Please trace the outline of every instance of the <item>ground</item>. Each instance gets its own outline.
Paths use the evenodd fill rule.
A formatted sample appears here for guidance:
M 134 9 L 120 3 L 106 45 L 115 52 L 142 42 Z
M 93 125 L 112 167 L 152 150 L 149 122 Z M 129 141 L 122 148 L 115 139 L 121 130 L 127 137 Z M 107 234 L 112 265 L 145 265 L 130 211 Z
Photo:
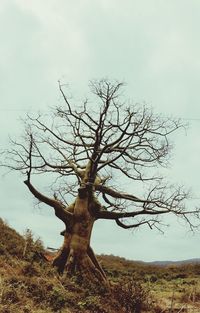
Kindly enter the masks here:
M 20 235 L 0 220 L 0 229 L 1 233 L 0 242 L 0 313 L 7 313 L 17 312 L 22 313 L 42 313 L 46 312 L 75 313 L 81 312 L 88 313 L 127 313 L 131 312 L 162 313 L 192 312 L 196 313 L 200 312 L 200 264 L 193 264 L 177 266 L 173 265 L 163 266 L 148 265 L 140 262 L 129 261 L 119 257 L 102 255 L 98 257 L 99 261 L 103 267 L 109 279 L 111 287 L 109 290 L 95 286 L 90 282 L 86 284 L 81 282 L 76 278 L 69 279 L 66 275 L 58 276 L 56 272 L 48 262 L 44 262 L 40 257 L 40 252 L 43 252 L 43 247 L 40 240 L 34 240 L 31 232 L 28 230 L 24 236 Z

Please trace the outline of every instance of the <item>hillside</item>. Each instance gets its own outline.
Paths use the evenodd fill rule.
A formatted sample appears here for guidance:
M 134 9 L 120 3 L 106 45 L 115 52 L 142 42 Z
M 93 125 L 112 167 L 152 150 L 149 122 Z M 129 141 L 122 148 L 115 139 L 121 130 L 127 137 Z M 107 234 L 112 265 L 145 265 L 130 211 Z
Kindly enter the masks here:
M 150 262 L 127 260 L 125 258 L 112 255 L 100 255 L 99 258 L 104 261 L 105 265 L 107 262 L 110 263 L 112 259 L 113 264 L 114 264 L 118 267 L 119 267 L 121 263 L 127 267 L 131 266 L 129 267 L 151 266 L 166 267 L 172 265 L 178 266 L 187 265 L 191 265 L 200 264 L 200 258 L 196 258 L 178 261 L 154 261 Z
M 190 259 L 178 261 L 158 261 L 148 262 L 144 262 L 148 265 L 152 265 L 165 266 L 174 265 L 178 266 L 185 265 L 196 264 L 200 264 L 200 258 L 192 258 L 194 259 Z
M 132 261 L 119 257 L 104 255 L 98 257 L 109 279 L 111 288 L 107 290 L 90 282 L 83 282 L 76 279 L 70 279 L 65 275 L 59 277 L 53 268 L 41 257 L 41 253 L 48 253 L 44 248 L 40 240 L 34 240 L 33 235 L 28 229 L 23 237 L 6 224 L 0 219 L 0 313 L 32 313 L 52 312 L 73 313 L 83 312 L 102 313 L 125 313 L 133 312 L 138 313 L 142 312 L 155 313 L 168 312 L 167 307 L 175 308 L 169 312 L 175 312 L 182 307 L 193 308 L 200 312 L 199 301 L 200 303 L 200 285 L 199 281 L 200 271 L 200 264 L 183 264 L 178 266 L 175 264 L 168 264 L 164 267 L 157 264 L 147 264 L 143 262 Z

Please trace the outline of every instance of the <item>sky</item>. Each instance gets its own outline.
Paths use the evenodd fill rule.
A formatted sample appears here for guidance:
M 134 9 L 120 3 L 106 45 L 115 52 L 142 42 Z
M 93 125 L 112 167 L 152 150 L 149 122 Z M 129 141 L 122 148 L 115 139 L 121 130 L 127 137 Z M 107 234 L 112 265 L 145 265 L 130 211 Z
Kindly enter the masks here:
M 85 96 L 88 92 L 88 82 L 92 79 L 108 78 L 126 82 L 125 95 L 134 102 L 149 104 L 155 111 L 167 116 L 179 117 L 190 124 L 187 131 L 178 132 L 173 139 L 175 145 L 168 174 L 171 180 L 191 188 L 200 205 L 199 175 L 200 169 L 199 157 L 200 151 L 200 93 L 199 89 L 200 73 L 200 42 L 199 38 L 200 16 L 200 2 L 196 0 L 122 0 L 28 0 L 0 0 L 0 116 L 0 151 L 9 146 L 8 137 L 18 137 L 23 131 L 23 126 L 20 120 L 28 112 L 38 112 L 47 113 L 49 108 L 59 104 L 60 96 L 58 89 L 58 80 L 68 83 L 76 94 Z M 92 245 L 96 253 L 113 254 L 136 260 L 150 261 L 155 260 L 179 260 L 200 257 L 199 245 L 200 233 L 193 234 L 173 217 L 165 221 L 170 224 L 163 234 L 144 227 L 134 233 L 117 227 L 112 221 L 96 222 L 93 233 Z M 64 229 L 62 223 L 54 217 L 52 210 L 46 206 L 36 206 L 35 201 L 23 183 L 23 177 L 18 173 L 3 175 L 5 171 L 0 168 L 0 195 L 1 199 L 0 216 L 22 234 L 26 228 L 31 229 L 36 237 L 40 237 L 46 246 L 57 248 L 63 243 L 59 232 Z

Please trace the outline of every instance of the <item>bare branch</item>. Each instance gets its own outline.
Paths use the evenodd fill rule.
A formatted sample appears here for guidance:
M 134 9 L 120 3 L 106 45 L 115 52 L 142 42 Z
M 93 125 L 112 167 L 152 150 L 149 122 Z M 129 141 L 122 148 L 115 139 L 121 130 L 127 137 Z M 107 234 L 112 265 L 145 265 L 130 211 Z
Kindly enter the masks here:
M 49 198 L 44 195 L 36 190 L 34 186 L 31 184 L 30 180 L 25 180 L 24 182 L 33 195 L 40 201 L 54 208 L 55 210 L 55 215 L 65 223 L 68 219 L 68 218 L 73 216 L 71 213 L 64 209 L 63 205 L 57 200 Z
M 98 185 L 94 187 L 96 188 L 95 189 L 105 194 L 112 196 L 114 198 L 124 199 L 129 200 L 134 202 L 138 202 L 142 203 L 147 202 L 149 201 L 145 199 L 136 198 L 138 197 L 129 194 L 123 193 L 118 192 L 110 188 L 103 185 Z
M 128 229 L 138 227 L 142 225 L 159 228 L 160 222 L 156 217 L 169 213 L 183 218 L 193 230 L 195 226 L 191 221 L 190 216 L 194 215 L 199 220 L 199 209 L 186 209 L 185 201 L 189 197 L 182 187 L 168 185 L 162 181 L 162 175 L 158 171 L 160 167 L 169 165 L 169 159 L 172 146 L 170 139 L 171 134 L 183 126 L 180 120 L 165 118 L 156 114 L 145 105 L 127 105 L 121 95 L 121 88 L 124 84 L 117 82 L 111 82 L 104 79 L 100 81 L 94 81 L 90 83 L 90 89 L 95 98 L 95 102 L 85 100 L 79 105 L 80 100 L 72 101 L 64 91 L 64 87 L 59 81 L 59 88 L 64 104 L 52 110 L 53 114 L 50 119 L 39 114 L 35 117 L 28 115 L 25 121 L 25 134 L 20 141 L 13 140 L 5 161 L 2 165 L 10 169 L 16 170 L 27 176 L 25 183 L 34 196 L 39 200 L 54 208 L 57 216 L 63 220 L 71 216 L 65 207 L 64 203 L 69 203 L 73 197 L 77 198 L 79 188 L 84 191 L 84 196 L 88 196 L 88 201 L 92 202 L 93 206 L 89 204 L 87 209 L 95 218 L 115 220 L 118 226 Z M 57 194 L 62 201 L 49 198 L 37 191 L 30 181 L 31 175 L 51 175 L 50 189 Z M 134 190 L 139 190 L 141 186 L 144 191 L 142 196 L 129 193 L 124 190 L 118 191 L 126 185 L 134 186 Z M 133 219 L 129 225 L 123 222 L 122 218 Z M 98 204 L 97 198 L 101 196 L 105 206 Z M 109 177 L 105 184 L 104 177 Z M 135 189 L 136 183 L 139 187 Z M 111 183 L 116 187 L 111 187 Z
M 136 228 L 142 225 L 147 224 L 151 230 L 155 224 L 156 223 L 160 223 L 156 220 L 151 220 L 145 221 L 145 220 L 134 224 L 128 225 L 125 224 L 118 219 L 116 219 L 116 224 L 121 227 L 125 229 Z

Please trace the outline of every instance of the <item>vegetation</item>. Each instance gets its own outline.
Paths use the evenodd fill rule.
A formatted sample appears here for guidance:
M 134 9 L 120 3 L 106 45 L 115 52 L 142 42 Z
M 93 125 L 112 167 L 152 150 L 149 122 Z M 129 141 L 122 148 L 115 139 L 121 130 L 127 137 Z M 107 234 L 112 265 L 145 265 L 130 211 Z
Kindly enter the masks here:
M 40 240 L 36 240 L 29 229 L 24 236 L 20 235 L 0 219 L 0 245 L 1 249 L 0 260 L 0 313 L 11 313 L 15 312 L 24 313 L 41 313 L 45 312 L 76 313 L 80 312 L 89 313 L 143 313 L 152 313 L 199 312 L 200 308 L 200 284 L 199 280 L 200 272 L 200 264 L 195 264 L 179 266 L 149 266 L 144 263 L 125 260 L 124 258 L 103 255 L 98 257 L 98 259 L 107 274 L 111 286 L 110 290 L 93 284 L 92 281 L 84 282 L 79 280 L 77 276 L 70 279 L 64 275 L 60 277 L 57 273 L 41 256 L 45 251 Z M 6 245 L 4 239 L 6 236 Z
M 22 172 L 26 178 L 24 183 L 36 199 L 54 208 L 56 217 L 63 221 L 65 228 L 63 232 L 64 240 L 63 246 L 53 262 L 59 273 L 63 273 L 65 268 L 70 276 L 81 277 L 92 282 L 97 281 L 102 285 L 108 285 L 106 276 L 90 245 L 90 240 L 94 223 L 98 219 L 114 220 L 118 226 L 127 229 L 143 226 L 160 229 L 162 225 L 161 216 L 171 214 L 184 219 L 192 230 L 195 226 L 191 214 L 199 221 L 199 208 L 186 208 L 185 204 L 188 194 L 183 188 L 168 184 L 158 172 L 159 168 L 167 165 L 171 146 L 169 139 L 170 134 L 182 126 L 179 120 L 164 118 L 153 113 L 151 109 L 140 105 L 126 105 L 121 93 L 122 84 L 105 80 L 92 82 L 90 86 L 92 94 L 93 108 L 91 102 L 86 100 L 79 106 L 74 104 L 68 94 L 64 90 L 65 86 L 59 85 L 64 104 L 54 110 L 50 119 L 44 116 L 27 116 L 25 123 L 25 135 L 22 140 L 13 140 L 11 149 L 6 152 L 6 159 L 3 165 L 13 170 Z M 32 178 L 38 174 L 52 179 L 51 190 L 53 195 L 47 196 L 36 188 Z M 131 191 L 123 190 L 123 186 L 131 186 Z M 139 192 L 135 195 L 134 190 Z

